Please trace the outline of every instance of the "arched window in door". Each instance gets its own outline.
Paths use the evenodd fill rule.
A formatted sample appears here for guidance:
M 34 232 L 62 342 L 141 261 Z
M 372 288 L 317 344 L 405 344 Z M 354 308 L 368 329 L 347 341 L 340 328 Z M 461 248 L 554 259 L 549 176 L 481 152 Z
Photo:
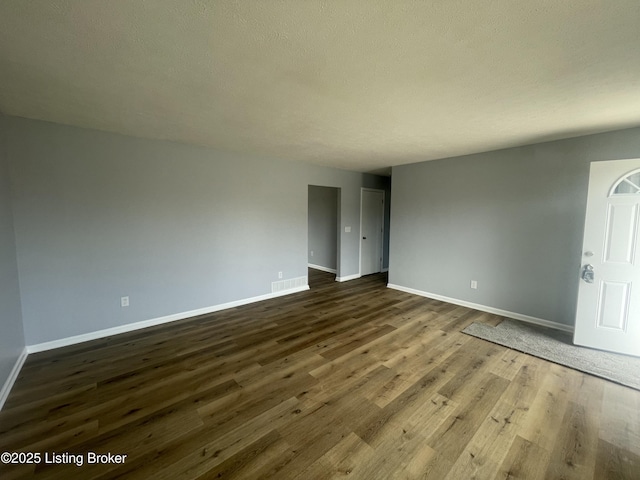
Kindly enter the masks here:
M 627 174 L 618 180 L 613 186 L 609 195 L 609 196 L 620 195 L 636 195 L 640 194 L 640 168 L 639 170 L 635 170 Z

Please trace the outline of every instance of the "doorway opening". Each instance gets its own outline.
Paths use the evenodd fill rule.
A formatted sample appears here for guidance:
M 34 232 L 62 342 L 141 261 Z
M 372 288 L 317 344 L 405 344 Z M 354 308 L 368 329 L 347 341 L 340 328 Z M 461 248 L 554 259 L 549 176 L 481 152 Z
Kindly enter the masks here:
M 310 288 L 326 282 L 334 282 L 339 268 L 339 254 L 340 250 L 339 239 L 339 222 L 340 188 L 308 185 L 308 250 L 309 284 Z

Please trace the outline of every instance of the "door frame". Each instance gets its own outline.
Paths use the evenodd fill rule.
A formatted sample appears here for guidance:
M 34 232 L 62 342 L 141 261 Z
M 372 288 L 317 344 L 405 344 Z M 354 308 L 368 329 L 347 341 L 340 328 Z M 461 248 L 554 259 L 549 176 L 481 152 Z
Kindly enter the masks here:
M 365 187 L 361 187 L 360 196 L 360 215 L 359 238 L 359 276 L 362 276 L 362 236 L 363 214 L 363 194 L 365 191 L 378 192 L 382 193 L 381 222 L 381 226 L 382 230 L 381 234 L 380 253 L 380 269 L 378 273 L 382 272 L 384 260 L 384 249 L 385 215 L 386 199 L 385 190 Z
M 307 207 L 306 211 L 307 215 L 307 243 L 306 247 L 307 263 L 307 268 L 315 268 L 313 267 L 309 267 L 308 255 L 309 257 L 309 244 L 310 240 L 308 223 L 309 223 L 309 187 L 328 188 L 335 190 L 336 194 L 336 204 L 337 208 L 336 215 L 336 240 L 335 238 L 336 246 L 336 266 L 335 270 L 323 267 L 324 268 L 316 268 L 319 270 L 334 274 L 336 277 L 336 282 L 339 277 L 341 269 L 341 222 L 342 188 L 331 185 L 315 184 L 309 183 L 307 186 Z

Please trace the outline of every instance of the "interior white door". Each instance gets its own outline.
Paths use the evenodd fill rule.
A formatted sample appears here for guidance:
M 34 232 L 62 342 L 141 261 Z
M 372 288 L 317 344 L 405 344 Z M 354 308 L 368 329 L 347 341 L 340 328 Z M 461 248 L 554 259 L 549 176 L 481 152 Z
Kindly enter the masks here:
M 360 257 L 361 264 L 360 269 L 361 275 L 366 275 L 382 271 L 383 222 L 384 216 L 384 191 L 367 189 L 362 189 L 361 202 L 361 240 L 360 245 L 361 259 Z
M 640 356 L 640 270 L 638 225 L 640 220 L 640 159 L 591 163 L 590 175 L 577 309 L 574 338 L 575 344 L 626 354 Z

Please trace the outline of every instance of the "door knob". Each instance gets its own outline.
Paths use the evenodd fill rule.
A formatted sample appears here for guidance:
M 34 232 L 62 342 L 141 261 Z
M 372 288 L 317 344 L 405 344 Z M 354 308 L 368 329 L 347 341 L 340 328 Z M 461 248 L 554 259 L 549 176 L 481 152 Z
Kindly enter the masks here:
M 586 283 L 594 283 L 594 269 L 593 265 L 589 264 L 586 264 L 583 268 L 582 272 L 581 277 Z
M 367 237 L 364 236 L 361 238 L 366 240 Z

